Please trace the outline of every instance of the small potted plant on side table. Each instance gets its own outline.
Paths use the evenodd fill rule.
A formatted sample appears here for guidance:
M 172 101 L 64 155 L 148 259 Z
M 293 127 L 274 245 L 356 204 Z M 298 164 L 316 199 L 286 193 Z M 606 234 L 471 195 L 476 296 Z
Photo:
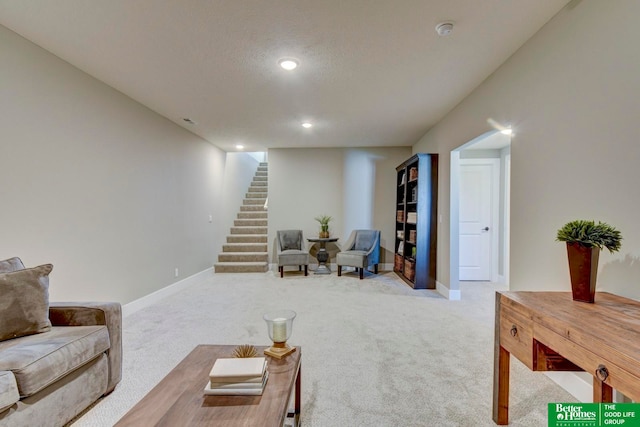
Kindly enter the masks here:
M 320 223 L 320 227 L 319 238 L 328 238 L 329 236 L 329 223 L 332 218 L 331 216 L 325 215 L 321 215 L 317 217 L 314 219 Z
M 557 233 L 557 241 L 566 242 L 572 290 L 573 300 L 591 303 L 594 302 L 598 263 L 600 250 L 604 247 L 612 253 L 620 250 L 622 237 L 620 232 L 612 226 L 606 223 L 586 220 L 574 220 L 564 225 Z

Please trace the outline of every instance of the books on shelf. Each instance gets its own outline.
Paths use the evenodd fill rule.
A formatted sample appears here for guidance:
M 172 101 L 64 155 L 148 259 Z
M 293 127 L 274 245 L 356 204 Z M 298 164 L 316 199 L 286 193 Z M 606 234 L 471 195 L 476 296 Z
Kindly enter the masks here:
M 417 222 L 417 213 L 415 212 L 408 212 L 406 221 L 407 223 L 416 224 Z
M 417 167 L 411 167 L 409 170 L 409 180 L 412 181 L 416 180 L 418 177 L 418 171 Z
M 216 360 L 209 374 L 209 381 L 204 390 L 205 394 L 214 395 L 261 395 L 268 377 L 266 357 L 254 357 L 252 358 L 220 358 Z

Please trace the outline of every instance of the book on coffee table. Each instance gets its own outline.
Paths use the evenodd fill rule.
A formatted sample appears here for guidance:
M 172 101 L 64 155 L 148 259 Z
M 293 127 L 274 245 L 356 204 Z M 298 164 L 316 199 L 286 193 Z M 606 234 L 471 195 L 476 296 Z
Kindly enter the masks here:
M 253 358 L 218 358 L 215 362 L 209 374 L 210 383 L 263 383 L 267 364 L 265 357 L 255 357 Z
M 262 382 L 258 383 L 245 382 L 243 383 L 212 383 L 210 380 L 204 390 L 205 395 L 262 395 L 265 386 L 268 378 L 268 371 L 265 371 Z

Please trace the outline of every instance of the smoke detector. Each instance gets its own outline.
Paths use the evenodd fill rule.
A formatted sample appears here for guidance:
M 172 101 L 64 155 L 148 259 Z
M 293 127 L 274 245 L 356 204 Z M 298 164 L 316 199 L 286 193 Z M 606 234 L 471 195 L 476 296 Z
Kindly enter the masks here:
M 439 36 L 446 36 L 450 35 L 453 30 L 453 26 L 454 26 L 452 22 L 443 22 L 438 24 L 435 28 L 435 29 Z

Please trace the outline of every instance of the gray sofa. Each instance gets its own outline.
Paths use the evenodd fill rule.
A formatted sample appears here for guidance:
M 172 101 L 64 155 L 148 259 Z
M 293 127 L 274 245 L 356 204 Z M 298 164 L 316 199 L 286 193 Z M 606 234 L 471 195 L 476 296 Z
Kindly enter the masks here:
M 122 316 L 120 303 L 48 303 L 48 274 L 53 267 L 48 265 L 31 269 L 6 267 L 17 262 L 13 259 L 0 262 L 0 293 L 3 297 L 0 302 L 0 408 L 0 426 L 43 426 L 62 427 L 101 397 L 113 391 L 121 377 L 122 355 L 121 334 Z M 47 296 L 45 303 L 41 302 L 43 294 Z M 43 304 L 46 311 L 43 318 Z

